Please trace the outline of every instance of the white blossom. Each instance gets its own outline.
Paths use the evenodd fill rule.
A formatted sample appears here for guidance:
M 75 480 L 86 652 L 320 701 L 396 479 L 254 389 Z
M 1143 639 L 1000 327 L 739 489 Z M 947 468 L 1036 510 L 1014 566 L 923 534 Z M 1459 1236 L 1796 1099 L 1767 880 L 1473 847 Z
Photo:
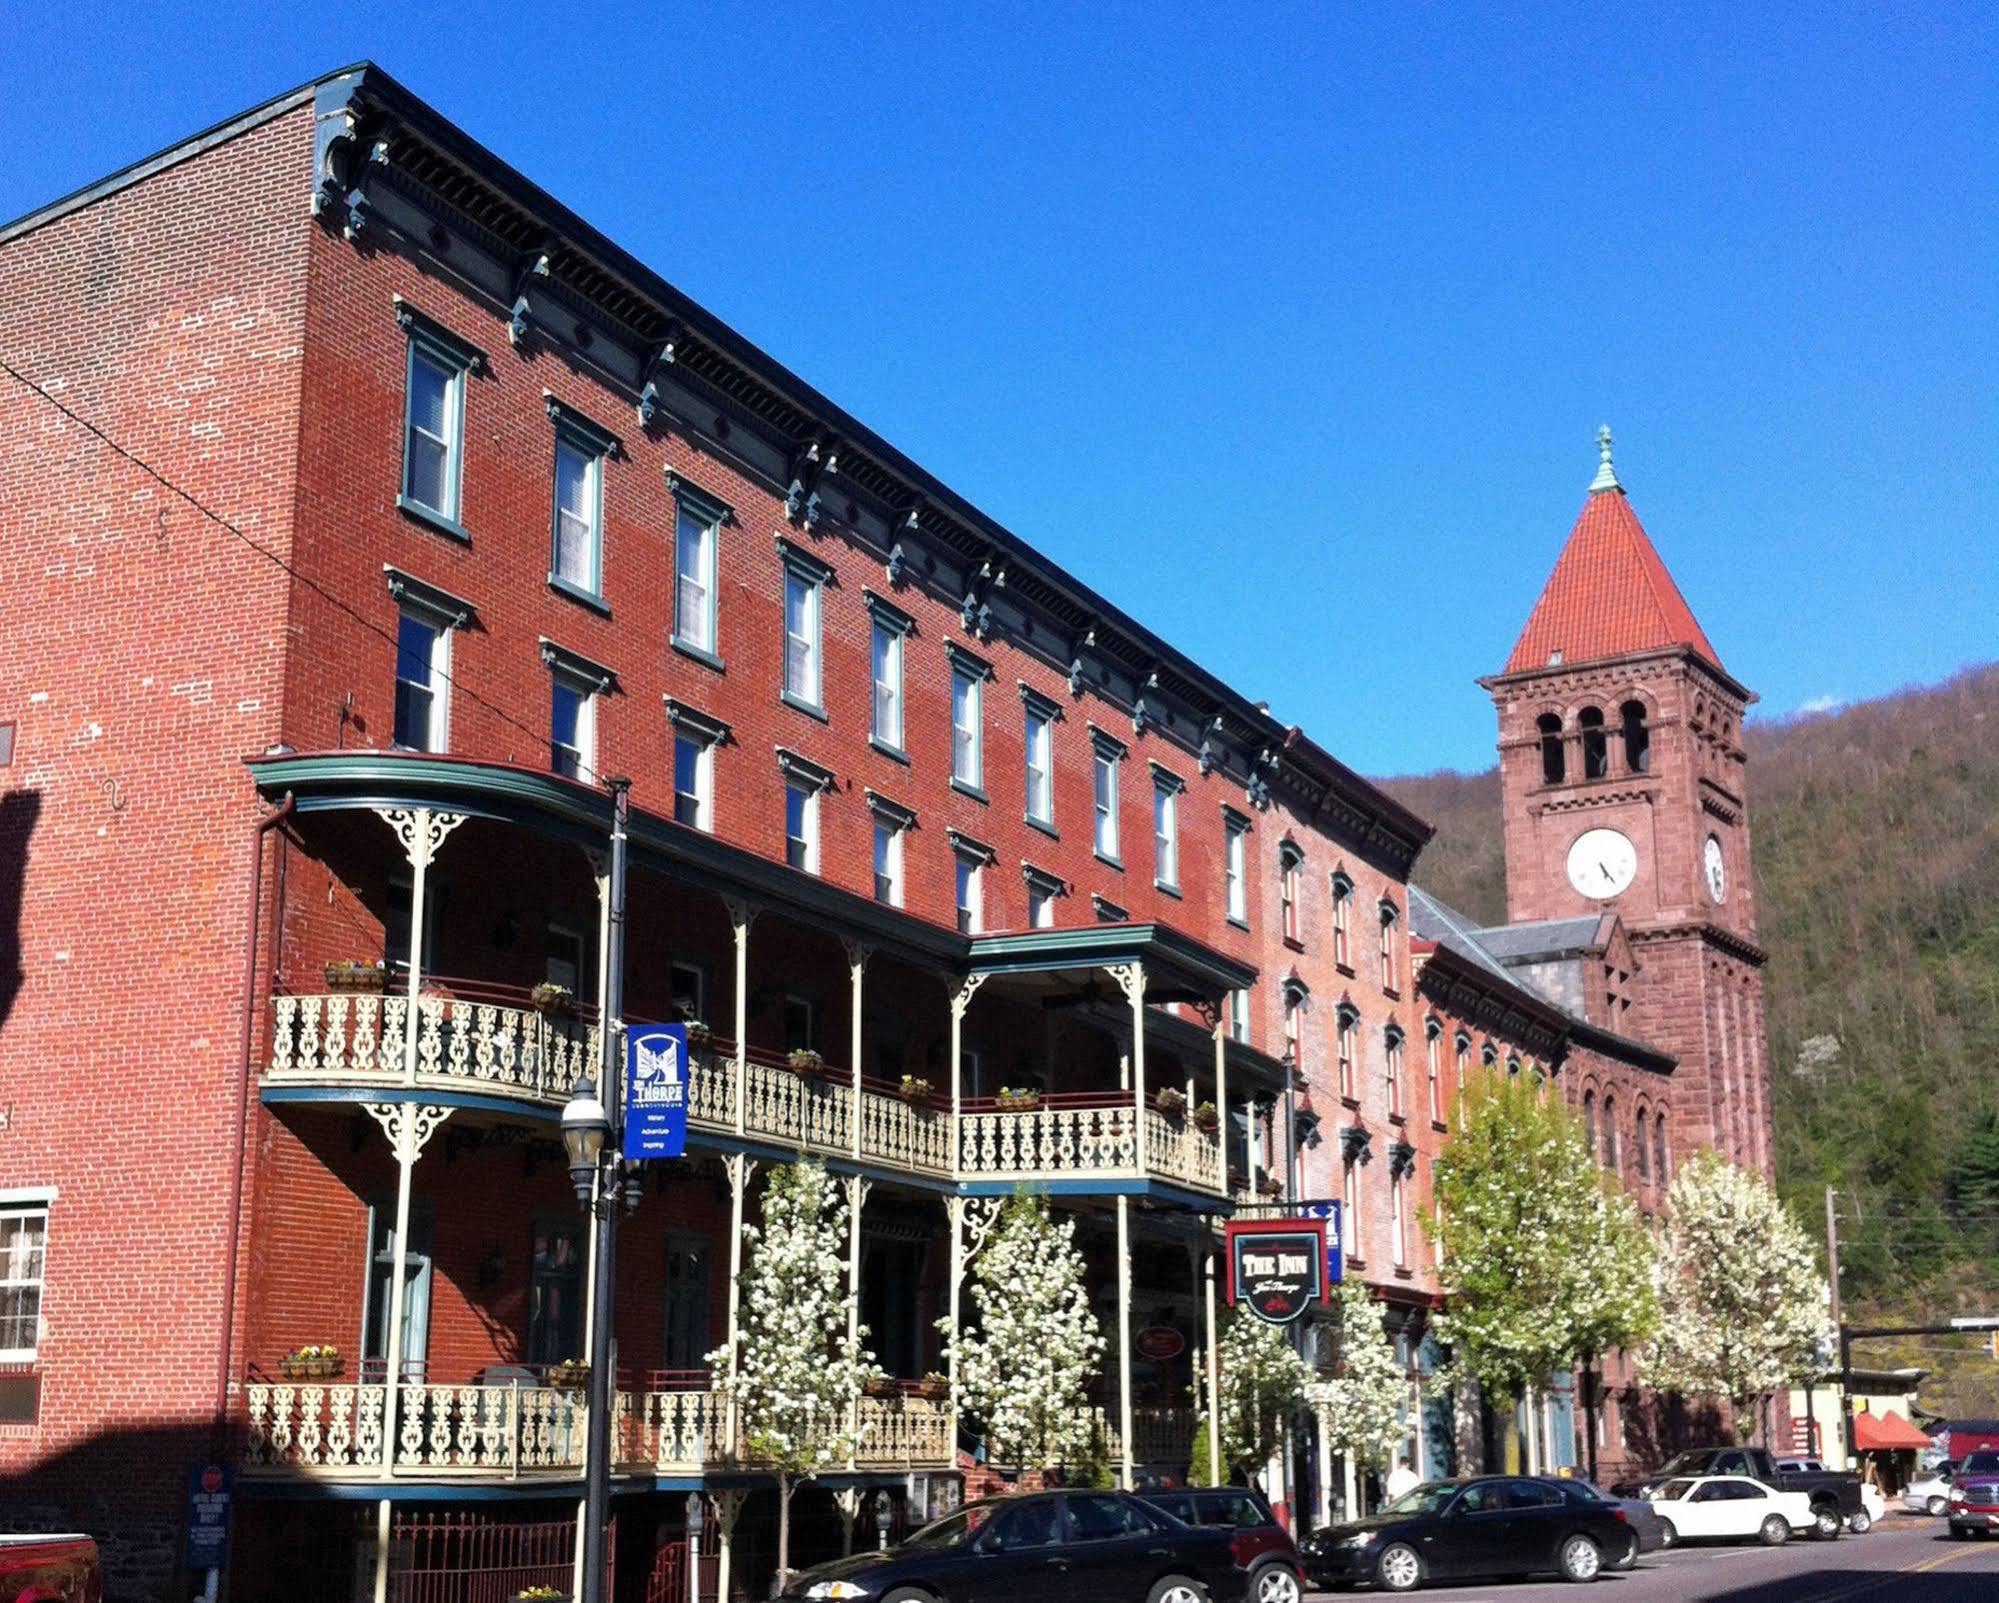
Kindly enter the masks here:
M 1362 1282 L 1347 1280 L 1340 1284 L 1335 1295 L 1339 1311 L 1338 1358 L 1333 1378 L 1312 1381 L 1306 1390 L 1307 1399 L 1318 1413 L 1331 1449 L 1364 1466 L 1384 1464 L 1405 1434 L 1411 1386 L 1385 1330 L 1381 1307 Z
M 1056 1222 L 1042 1197 L 1024 1193 L 1009 1201 L 973 1263 L 970 1297 L 974 1317 L 962 1331 L 952 1332 L 948 1318 L 937 1322 L 956 1360 L 955 1387 L 957 1407 L 984 1427 L 995 1462 L 1044 1468 L 1083 1456 L 1090 1444 L 1091 1423 L 1083 1388 L 1107 1347 L 1084 1285 L 1084 1261 L 1074 1244 L 1075 1221 Z
M 1809 1375 L 1819 1343 L 1829 1333 L 1829 1291 L 1806 1232 L 1761 1178 L 1737 1168 L 1713 1150 L 1701 1150 L 1682 1163 L 1670 1187 L 1666 1246 L 1658 1258 L 1658 1291 L 1662 1314 L 1658 1335 L 1646 1356 L 1645 1370 L 1652 1384 L 1689 1394 L 1727 1397 L 1734 1406 L 1736 1427 L 1745 1440 L 1753 1431 L 1757 1405 L 1764 1395 Z
M 1222 1424 L 1221 1447 L 1224 1463 L 1257 1479 L 1280 1442 L 1283 1419 L 1302 1402 L 1313 1377 L 1309 1367 L 1293 1348 L 1287 1329 L 1263 1322 L 1245 1311 L 1233 1315 L 1217 1346 Z

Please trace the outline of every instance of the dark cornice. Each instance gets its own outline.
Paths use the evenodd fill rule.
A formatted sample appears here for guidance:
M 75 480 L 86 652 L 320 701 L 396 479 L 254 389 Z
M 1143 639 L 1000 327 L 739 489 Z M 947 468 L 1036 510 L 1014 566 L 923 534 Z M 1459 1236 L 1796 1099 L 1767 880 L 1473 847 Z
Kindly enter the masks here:
M 1416 982 L 1419 992 L 1460 1020 L 1485 1030 L 1506 1035 L 1546 1057 L 1551 1068 L 1560 1064 L 1566 1041 L 1577 1021 L 1536 993 L 1503 979 L 1439 942 L 1424 960 Z

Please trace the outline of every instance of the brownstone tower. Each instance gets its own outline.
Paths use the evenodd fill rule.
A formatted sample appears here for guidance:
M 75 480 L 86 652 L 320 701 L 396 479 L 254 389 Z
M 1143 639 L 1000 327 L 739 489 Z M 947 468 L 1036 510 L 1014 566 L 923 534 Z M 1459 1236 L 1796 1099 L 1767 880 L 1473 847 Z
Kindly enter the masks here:
M 1636 517 L 1613 468 L 1607 427 L 1598 434 L 1601 462 L 1585 504 L 1502 672 L 1483 681 L 1498 709 L 1509 919 L 1515 924 L 1615 911 L 1628 931 L 1635 960 L 1631 1033 L 1679 1058 L 1672 1091 L 1674 1145 L 1681 1154 L 1711 1144 L 1743 1165 L 1769 1168 L 1768 1076 L 1740 720 L 1755 696 L 1727 673 Z

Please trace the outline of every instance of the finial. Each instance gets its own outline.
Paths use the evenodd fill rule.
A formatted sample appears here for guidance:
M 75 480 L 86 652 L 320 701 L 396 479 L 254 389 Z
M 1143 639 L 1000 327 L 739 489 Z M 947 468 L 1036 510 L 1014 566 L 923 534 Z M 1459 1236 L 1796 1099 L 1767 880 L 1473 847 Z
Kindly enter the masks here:
M 1614 470 L 1612 459 L 1612 431 L 1607 423 L 1600 426 L 1595 437 L 1600 456 L 1600 463 L 1595 477 L 1589 487 L 1591 493 L 1609 490 L 1623 490 Z

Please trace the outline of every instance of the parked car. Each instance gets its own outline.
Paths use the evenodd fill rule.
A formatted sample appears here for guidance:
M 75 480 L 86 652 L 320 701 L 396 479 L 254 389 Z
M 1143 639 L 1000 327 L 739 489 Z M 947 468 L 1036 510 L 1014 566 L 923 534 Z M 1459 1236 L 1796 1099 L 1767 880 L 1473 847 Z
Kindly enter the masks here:
M 0 1536 L 0 1596 L 23 1599 L 61 1599 L 68 1603 L 102 1603 L 100 1563 L 94 1540 L 85 1534 L 49 1535 Z
M 1621 1498 L 1586 1479 L 1578 1477 L 1564 1480 L 1565 1484 L 1621 1509 L 1636 1538 L 1631 1550 L 1622 1563 L 1612 1567 L 1627 1569 L 1634 1567 L 1639 1556 L 1643 1553 L 1661 1550 L 1672 1545 L 1672 1530 L 1660 1517 L 1649 1502 L 1639 1499 Z
M 1538 1478 L 1491 1476 L 1423 1483 L 1396 1499 L 1373 1516 L 1312 1532 L 1302 1547 L 1307 1572 L 1315 1584 L 1341 1590 L 1366 1581 L 1390 1592 L 1407 1592 L 1429 1581 L 1511 1576 L 1553 1572 L 1575 1581 L 1591 1581 L 1605 1568 L 1623 1564 L 1637 1540 L 1621 1508 L 1570 1482 Z
M 1676 1477 L 1661 1484 L 1650 1498 L 1661 1519 L 1671 1527 L 1676 1541 L 1757 1539 L 1767 1545 L 1781 1545 L 1795 1533 L 1814 1530 L 1818 1520 L 1809 1493 L 1783 1491 L 1746 1475 Z
M 1859 1515 L 1863 1521 L 1854 1528 L 1862 1532 L 1871 1526 L 1857 1474 L 1829 1471 L 1781 1471 L 1773 1455 L 1761 1448 L 1732 1446 L 1694 1449 L 1677 1454 L 1633 1492 L 1618 1486 L 1620 1494 L 1650 1498 L 1657 1488 L 1669 1480 L 1719 1475 L 1747 1476 L 1777 1490 L 1803 1492 L 1810 1498 L 1815 1520 L 1815 1532 L 1821 1539 L 1835 1539 Z
M 1999 1449 L 1981 1449 L 1967 1454 L 1954 1473 L 1946 1507 L 1952 1537 L 1965 1538 L 1999 1528 Z
M 1299 1603 L 1303 1587 L 1303 1560 L 1289 1532 L 1278 1522 L 1262 1492 L 1236 1487 L 1196 1487 L 1141 1493 L 1146 1501 L 1190 1526 L 1232 1530 L 1239 1562 L 1247 1560 L 1249 1597 L 1253 1603 Z
M 1953 1466 L 1947 1462 L 1934 1470 L 1920 1475 L 1902 1492 L 1903 1505 L 1911 1511 L 1939 1517 L 1946 1512 L 1952 1483 Z
M 1073 1491 L 1014 1494 L 974 1502 L 921 1528 L 893 1547 L 821 1564 L 794 1577 L 780 1596 L 798 1603 L 926 1603 L 941 1597 L 956 1603 L 1013 1603 L 1020 1599 L 1101 1599 L 1105 1603 L 1237 1603 L 1244 1598 L 1249 1569 L 1232 1529 L 1191 1527 L 1129 1493 Z
M 1820 1459 L 1808 1457 L 1777 1458 L 1776 1464 L 1779 1471 L 1786 1474 L 1799 1473 L 1826 1473 L 1826 1467 Z

